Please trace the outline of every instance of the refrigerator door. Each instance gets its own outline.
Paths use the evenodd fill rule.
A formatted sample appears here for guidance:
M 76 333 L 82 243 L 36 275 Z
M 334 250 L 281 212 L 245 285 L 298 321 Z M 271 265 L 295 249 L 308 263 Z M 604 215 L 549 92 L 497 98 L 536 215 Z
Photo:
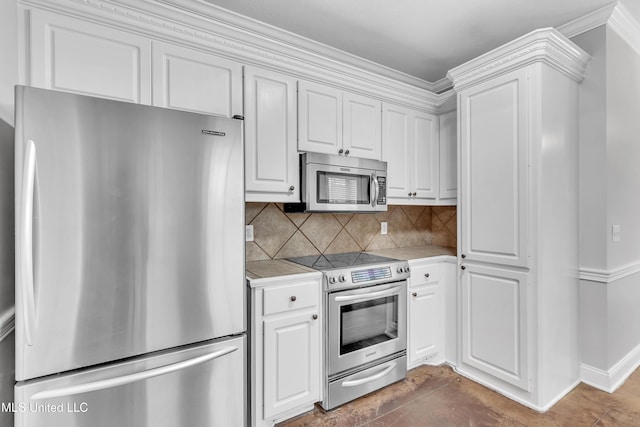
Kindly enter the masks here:
M 240 333 L 245 330 L 244 209 L 242 121 L 26 87 L 16 87 L 16 379 L 20 381 L 177 346 Z
M 187 426 L 193 427 L 238 426 L 246 425 L 245 414 L 245 336 L 224 340 L 152 356 L 140 357 L 136 360 L 65 375 L 19 383 L 15 386 L 15 427 L 164 427 Z

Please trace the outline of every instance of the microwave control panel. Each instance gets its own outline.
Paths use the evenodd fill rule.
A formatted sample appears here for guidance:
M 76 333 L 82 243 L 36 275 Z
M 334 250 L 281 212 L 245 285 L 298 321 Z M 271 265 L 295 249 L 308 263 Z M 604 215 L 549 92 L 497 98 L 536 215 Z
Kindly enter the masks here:
M 377 204 L 380 205 L 386 205 L 386 177 L 378 177 L 378 191 Z

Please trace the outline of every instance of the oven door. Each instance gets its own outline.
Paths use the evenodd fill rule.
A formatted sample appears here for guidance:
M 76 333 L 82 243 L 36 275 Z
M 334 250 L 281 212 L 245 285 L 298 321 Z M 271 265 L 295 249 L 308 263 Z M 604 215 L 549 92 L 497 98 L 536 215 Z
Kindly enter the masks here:
M 327 372 L 329 376 L 354 368 L 406 349 L 406 280 L 368 287 L 348 290 L 328 294 L 327 334 L 328 350 L 328 363 Z

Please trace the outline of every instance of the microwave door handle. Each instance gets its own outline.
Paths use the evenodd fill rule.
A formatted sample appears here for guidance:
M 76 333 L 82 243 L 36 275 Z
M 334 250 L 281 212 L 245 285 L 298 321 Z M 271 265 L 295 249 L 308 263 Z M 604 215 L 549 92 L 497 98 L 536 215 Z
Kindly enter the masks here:
M 375 208 L 377 205 L 377 201 L 379 193 L 379 183 L 377 177 L 375 173 L 372 173 L 371 178 L 371 186 L 373 187 L 371 192 L 370 193 L 375 195 L 372 198 L 371 202 L 371 206 Z
M 366 300 L 378 297 L 380 297 L 395 293 L 401 286 L 395 286 L 390 288 L 380 291 L 363 294 L 348 295 L 340 296 L 336 296 L 335 299 L 336 302 L 341 302 L 362 300 Z

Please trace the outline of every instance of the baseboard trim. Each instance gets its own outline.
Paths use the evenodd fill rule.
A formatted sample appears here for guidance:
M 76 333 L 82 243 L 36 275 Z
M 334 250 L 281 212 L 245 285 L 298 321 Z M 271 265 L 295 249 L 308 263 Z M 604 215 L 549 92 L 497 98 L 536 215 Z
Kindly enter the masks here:
M 0 317 L 0 343 L 14 330 L 15 326 L 15 307 L 11 307 L 3 313 Z
M 604 391 L 612 393 L 620 387 L 626 380 L 640 365 L 640 345 L 638 345 L 615 365 L 610 369 L 606 371 L 583 363 L 580 367 L 580 373 L 582 382 Z

